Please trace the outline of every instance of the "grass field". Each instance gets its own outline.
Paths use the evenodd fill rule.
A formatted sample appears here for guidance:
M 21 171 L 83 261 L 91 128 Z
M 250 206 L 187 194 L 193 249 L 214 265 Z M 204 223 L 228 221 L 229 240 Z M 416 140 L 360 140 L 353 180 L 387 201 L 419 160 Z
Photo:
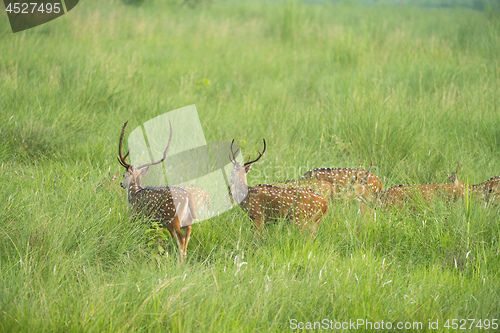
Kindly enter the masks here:
M 309 167 L 356 167 L 359 156 L 366 167 L 371 159 L 386 188 L 394 185 L 445 181 L 460 160 L 460 179 L 476 184 L 499 174 L 500 170 L 500 13 L 495 8 L 428 8 L 375 4 L 365 6 L 351 2 L 325 3 L 230 1 L 202 2 L 192 8 L 178 3 L 151 0 L 136 8 L 117 1 L 85 0 L 65 16 L 39 27 L 12 35 L 6 15 L 0 15 L 0 202 L 0 332 L 246 331 L 286 331 L 303 323 L 326 319 L 338 322 L 364 320 L 373 323 L 405 323 L 411 332 L 437 321 L 442 331 L 447 320 L 458 319 L 490 320 L 490 324 L 500 319 L 500 209 L 468 200 L 449 205 L 441 201 L 415 212 L 376 212 L 376 218 L 359 215 L 357 205 L 332 205 L 314 240 L 284 222 L 267 226 L 261 238 L 255 238 L 253 224 L 239 207 L 194 227 L 186 262 L 179 264 L 176 243 L 166 239 L 167 256 L 148 246 L 148 227 L 130 221 L 125 191 L 108 176 L 123 171 L 115 159 L 121 126 L 128 119 L 132 128 L 158 115 L 191 104 L 196 104 L 207 141 L 231 141 L 234 137 L 246 155 L 256 153 L 265 137 L 268 151 L 248 175 L 250 185 L 297 177 Z

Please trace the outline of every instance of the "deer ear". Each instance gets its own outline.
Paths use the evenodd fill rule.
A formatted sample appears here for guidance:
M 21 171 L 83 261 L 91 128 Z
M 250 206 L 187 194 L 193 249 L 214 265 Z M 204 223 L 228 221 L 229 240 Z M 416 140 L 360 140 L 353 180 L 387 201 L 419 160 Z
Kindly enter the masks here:
M 251 165 L 249 165 L 245 167 L 245 173 L 248 173 L 250 171 L 251 167 Z

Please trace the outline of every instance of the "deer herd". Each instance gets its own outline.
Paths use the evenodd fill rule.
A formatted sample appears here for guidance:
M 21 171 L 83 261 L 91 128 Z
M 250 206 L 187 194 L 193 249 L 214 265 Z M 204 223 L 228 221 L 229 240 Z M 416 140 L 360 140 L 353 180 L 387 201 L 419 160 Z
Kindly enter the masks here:
M 242 165 L 236 161 L 237 150 L 233 151 L 234 139 L 231 144 L 229 160 L 233 165 L 229 187 L 229 197 L 240 206 L 254 223 L 258 234 L 262 231 L 264 222 L 280 219 L 292 221 L 302 230 L 307 228 L 314 236 L 323 217 L 327 214 L 330 202 L 355 200 L 360 203 L 360 210 L 385 209 L 395 208 L 399 210 L 406 206 L 413 210 L 423 203 L 430 203 L 439 198 L 446 202 L 456 201 L 465 196 L 472 196 L 486 204 L 500 204 L 500 176 L 492 178 L 480 184 L 468 185 L 458 180 L 457 175 L 460 163 L 445 183 L 409 185 L 397 185 L 383 191 L 383 184 L 380 178 L 370 172 L 373 162 L 368 170 L 361 169 L 361 161 L 358 168 L 319 168 L 308 171 L 299 179 L 248 186 L 247 176 L 253 164 L 261 159 L 266 149 L 266 143 L 263 139 L 263 149 L 257 158 Z M 142 187 L 141 178 L 147 173 L 150 166 L 162 163 L 166 158 L 172 139 L 172 124 L 170 124 L 170 136 L 162 157 L 159 161 L 142 164 L 136 167 L 125 161 L 130 152 L 122 155 L 122 143 L 127 122 L 124 123 L 120 137 L 118 149 L 118 161 L 126 169 L 120 186 L 126 189 L 131 212 L 158 222 L 169 231 L 171 235 L 178 243 L 180 250 L 180 260 L 186 256 L 192 225 L 200 209 L 204 209 L 210 205 L 210 195 L 205 191 L 193 185 L 185 185 L 157 187 Z

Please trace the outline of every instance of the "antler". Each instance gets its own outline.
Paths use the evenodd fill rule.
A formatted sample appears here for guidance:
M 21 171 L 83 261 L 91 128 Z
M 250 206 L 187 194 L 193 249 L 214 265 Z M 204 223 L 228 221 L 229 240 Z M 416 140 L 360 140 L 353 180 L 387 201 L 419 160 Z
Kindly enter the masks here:
M 252 161 L 248 161 L 245 163 L 244 164 L 245 167 L 250 165 L 258 161 L 263 155 L 266 149 L 266 144 L 265 139 L 263 139 L 264 147 L 263 151 L 258 153 L 260 154 L 258 158 Z
M 230 160 L 234 166 L 235 163 L 236 165 L 236 155 L 239 149 L 239 148 L 235 151 L 237 152 L 233 152 L 233 148 L 234 138 L 231 143 L 230 149 L 231 151 Z
M 169 121 L 170 127 L 170 134 L 168 143 L 163 155 L 162 159 L 158 160 L 158 161 L 146 163 L 138 166 L 137 169 L 139 169 L 152 166 L 158 164 L 162 162 L 166 159 L 167 153 L 169 149 L 171 143 L 172 137 L 172 131 L 173 133 L 171 121 Z
M 367 170 L 363 177 L 364 180 L 362 181 L 366 181 L 364 182 L 368 183 L 368 179 L 370 171 L 373 165 L 373 161 L 372 158 L 370 158 L 371 162 L 369 169 Z
M 360 159 L 360 155 L 358 158 L 358 162 L 359 164 L 358 169 L 355 176 L 354 175 L 354 179 L 358 179 L 360 176 L 361 168 L 362 164 Z
M 367 170 L 361 178 L 361 179 L 365 179 L 365 177 L 368 177 L 369 174 L 373 165 L 373 160 L 374 159 L 370 158 L 371 162 L 369 169 Z M 359 158 L 359 166 L 358 171 L 356 176 L 357 178 L 360 177 L 361 166 L 361 162 Z M 366 182 L 367 180 L 368 178 L 366 178 Z
M 456 171 L 451 173 L 451 174 L 448 178 L 448 182 L 451 182 L 456 184 L 458 183 L 457 178 L 457 174 L 460 167 L 460 163 L 458 161 L 457 163 L 457 167 Z
M 124 167 L 128 169 L 129 168 L 132 166 L 131 164 L 125 161 L 125 159 L 129 154 L 129 150 L 124 157 L 122 154 L 122 142 L 125 130 L 126 124 L 127 126 L 128 121 L 126 121 L 123 126 L 122 131 L 120 136 L 119 145 L 119 154 L 117 157 L 120 164 Z
M 369 168 L 366 174 L 370 173 L 371 167 L 372 169 L 373 161 L 371 156 L 370 160 L 371 158 L 371 163 Z

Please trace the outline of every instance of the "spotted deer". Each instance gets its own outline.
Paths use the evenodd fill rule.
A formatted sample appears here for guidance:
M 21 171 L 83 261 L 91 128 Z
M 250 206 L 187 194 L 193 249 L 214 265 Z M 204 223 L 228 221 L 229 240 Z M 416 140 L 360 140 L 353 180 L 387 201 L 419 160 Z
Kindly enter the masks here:
M 286 188 L 292 187 L 299 188 L 309 189 L 320 195 L 322 197 L 328 200 L 331 196 L 333 192 L 333 185 L 329 182 L 321 180 L 314 178 L 307 179 L 303 179 L 289 180 L 278 182 L 273 182 L 269 185 Z
M 355 199 L 364 203 L 372 205 L 376 202 L 383 192 L 381 190 L 375 191 L 373 190 L 380 187 L 374 186 L 377 182 L 372 179 L 370 183 L 370 172 L 372 165 L 372 161 L 370 167 L 367 171 L 361 169 L 361 161 L 358 168 L 356 172 L 350 172 L 352 175 L 350 179 L 350 182 L 344 191 L 346 198 Z M 369 185 L 371 182 L 371 186 Z
M 432 183 L 430 184 L 400 185 L 392 187 L 383 193 L 381 203 L 383 208 L 391 207 L 393 206 L 399 208 L 403 207 L 405 205 L 417 203 L 420 198 L 427 203 L 431 203 L 439 197 L 448 202 L 456 201 L 463 196 L 463 191 L 454 187 L 452 185 L 440 183 Z
M 447 201 L 456 201 L 463 196 L 463 190 L 452 185 L 440 183 L 428 184 L 402 185 L 394 186 L 382 192 L 374 192 L 368 189 L 367 173 L 354 178 L 351 184 L 351 189 L 356 197 L 361 201 L 372 207 L 377 208 L 377 207 L 386 208 L 392 207 L 401 208 L 406 205 L 410 205 L 414 209 L 414 204 L 421 200 L 425 202 L 430 203 L 439 197 Z
M 231 174 L 230 189 L 230 194 L 255 223 L 258 233 L 262 230 L 263 221 L 281 218 L 285 218 L 292 221 L 303 230 L 308 226 L 314 236 L 323 216 L 328 212 L 328 201 L 311 190 L 300 188 L 286 188 L 265 184 L 258 185 L 249 187 L 247 183 L 247 175 L 251 168 L 251 165 L 259 160 L 263 155 L 266 149 L 266 144 L 264 139 L 264 149 L 255 160 L 250 161 L 250 157 L 242 166 L 236 160 L 236 155 L 237 151 L 233 152 L 234 139 L 231 145 L 231 151 L 230 160 L 234 166 Z
M 186 256 L 187 248 L 191 232 L 191 225 L 196 218 L 195 207 L 195 202 L 192 194 L 178 187 L 142 187 L 141 179 L 148 171 L 149 167 L 163 162 L 166 158 L 172 139 L 172 126 L 170 123 L 170 137 L 162 158 L 158 161 L 142 164 L 136 167 L 125 161 L 130 151 L 123 156 L 122 151 L 122 144 L 125 128 L 128 122 L 124 123 L 120 137 L 118 161 L 126 170 L 123 176 L 123 180 L 120 185 L 127 190 L 127 196 L 131 212 L 148 218 L 154 221 L 159 221 L 163 227 L 167 228 L 173 238 L 177 240 L 181 252 L 180 261 Z M 185 235 L 182 234 L 181 229 L 184 230 Z
M 458 180 L 457 175 L 460 165 L 458 162 L 456 171 L 451 174 L 447 181 L 447 183 L 454 186 L 459 189 L 463 191 L 479 198 L 486 204 L 490 202 L 496 204 L 500 203 L 500 176 L 493 177 L 483 183 L 477 184 L 468 185 Z
M 382 191 L 383 187 L 383 184 L 380 178 L 370 172 L 371 166 L 368 171 L 352 168 L 319 168 L 310 170 L 305 173 L 302 178 L 307 179 L 313 178 L 329 182 L 333 185 L 332 199 L 351 199 L 349 189 L 351 185 L 353 178 L 357 178 L 360 173 L 366 173 L 365 176 L 367 180 L 366 188 L 376 193 Z

